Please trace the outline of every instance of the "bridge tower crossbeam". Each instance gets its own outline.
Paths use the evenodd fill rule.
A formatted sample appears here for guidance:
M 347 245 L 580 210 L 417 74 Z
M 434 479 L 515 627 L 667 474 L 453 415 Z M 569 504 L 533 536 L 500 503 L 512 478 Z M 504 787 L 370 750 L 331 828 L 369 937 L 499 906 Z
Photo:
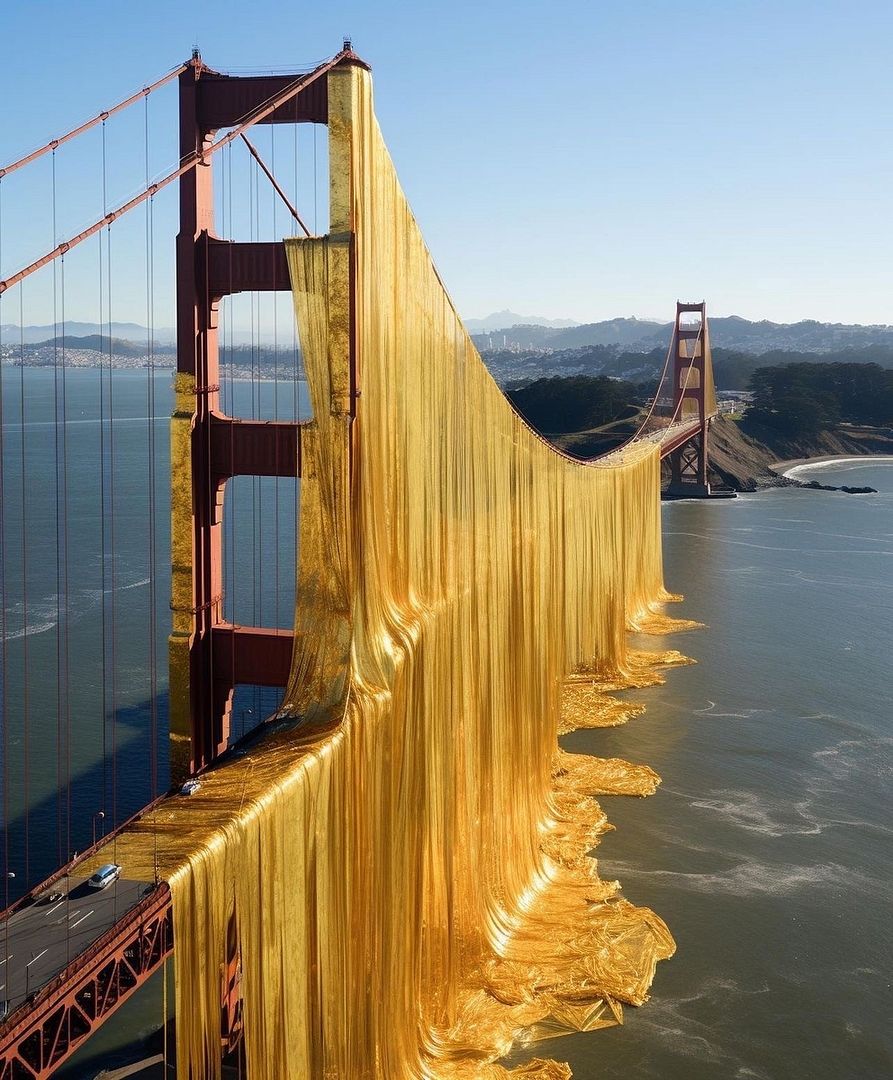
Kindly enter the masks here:
M 176 248 L 177 282 L 177 392 L 172 427 L 172 594 L 173 630 L 170 638 L 172 773 L 174 781 L 207 768 L 227 747 L 233 693 L 237 683 L 284 686 L 290 668 L 294 634 L 288 630 L 230 625 L 224 618 L 222 535 L 224 493 L 227 481 L 238 475 L 297 477 L 301 466 L 301 425 L 297 422 L 251 421 L 224 415 L 220 402 L 218 312 L 221 299 L 237 292 L 290 290 L 284 243 L 233 243 L 215 236 L 211 156 L 180 179 L 180 226 Z M 217 130 L 234 127 L 265 103 L 282 99 L 259 123 L 325 123 L 327 119 L 327 79 L 320 78 L 302 90 L 299 76 L 231 77 L 214 72 L 195 56 L 179 79 L 180 159 L 207 152 Z

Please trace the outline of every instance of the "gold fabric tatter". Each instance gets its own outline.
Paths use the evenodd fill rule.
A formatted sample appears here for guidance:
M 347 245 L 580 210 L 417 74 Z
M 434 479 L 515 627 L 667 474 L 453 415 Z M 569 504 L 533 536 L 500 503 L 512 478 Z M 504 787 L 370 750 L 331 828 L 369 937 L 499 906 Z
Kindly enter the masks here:
M 586 465 L 557 453 L 512 410 L 475 351 L 439 279 L 400 188 L 373 114 L 369 72 L 346 65 L 328 75 L 332 223 L 328 237 L 286 242 L 313 416 L 303 441 L 295 655 L 281 714 L 292 719 L 254 751 L 206 774 L 196 795 L 169 801 L 117 839 L 115 854 L 129 877 L 159 869 L 174 897 L 178 1076 L 219 1077 L 221 977 L 229 934 L 239 945 L 247 1074 L 254 1080 L 495 1080 L 510 1074 L 499 1062 L 517 1044 L 620 1022 L 622 1003 L 644 1003 L 658 961 L 673 954 L 674 942 L 660 917 L 621 898 L 618 883 L 602 881 L 590 852 L 609 825 L 593 794 L 648 794 L 660 781 L 649 767 L 559 751 L 558 731 L 620 723 L 642 710 L 606 696 L 606 691 L 660 682 L 657 666 L 685 662 L 679 653 L 641 654 L 628 648 L 628 631 L 692 626 L 663 618 L 658 449 L 646 444 Z M 571 1074 L 566 1065 L 536 1059 L 512 1071 L 513 1077 L 558 1080 Z

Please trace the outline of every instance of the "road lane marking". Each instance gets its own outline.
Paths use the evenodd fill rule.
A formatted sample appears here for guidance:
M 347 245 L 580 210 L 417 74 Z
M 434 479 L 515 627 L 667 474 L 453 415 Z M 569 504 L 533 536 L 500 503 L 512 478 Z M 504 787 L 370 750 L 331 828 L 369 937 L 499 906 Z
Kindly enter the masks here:
M 95 909 L 90 909 L 92 910 L 88 912 L 81 918 L 76 922 L 71 925 L 70 929 L 74 929 L 81 922 L 87 919 L 91 915 L 93 914 Z
M 26 968 L 30 967 L 33 963 L 40 959 L 47 951 L 48 953 L 48 948 L 46 948 L 35 956 L 26 964 Z
M 13 958 L 14 954 L 8 954 L 6 958 L 2 960 L 0 960 L 0 966 L 1 966 Z
M 45 913 L 45 917 L 47 917 L 57 910 L 65 901 L 63 897 L 63 899 L 58 901 Z

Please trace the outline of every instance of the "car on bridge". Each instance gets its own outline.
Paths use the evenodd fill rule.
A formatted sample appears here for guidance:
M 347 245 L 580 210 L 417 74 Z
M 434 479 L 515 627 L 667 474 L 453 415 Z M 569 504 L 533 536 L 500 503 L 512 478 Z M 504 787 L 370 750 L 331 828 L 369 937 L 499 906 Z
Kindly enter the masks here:
M 121 873 L 121 866 L 113 863 L 102 865 L 89 879 L 87 883 L 91 888 L 98 889 L 103 889 L 114 882 L 117 881 Z

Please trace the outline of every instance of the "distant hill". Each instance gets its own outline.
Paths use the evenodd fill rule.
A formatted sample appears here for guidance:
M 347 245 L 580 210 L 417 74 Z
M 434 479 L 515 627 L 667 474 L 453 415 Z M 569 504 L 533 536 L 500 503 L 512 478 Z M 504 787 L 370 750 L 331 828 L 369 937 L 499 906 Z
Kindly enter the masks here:
M 19 326 L 14 324 L 3 324 L 0 328 L 3 345 L 18 343 L 23 337 L 25 344 L 42 344 L 52 340 L 60 327 L 52 325 L 26 325 L 22 336 Z M 146 342 L 148 332 L 146 327 L 134 323 L 124 322 L 112 322 L 111 333 L 113 339 L 132 342 L 136 345 Z M 65 321 L 65 336 L 76 338 L 107 336 L 109 332 L 109 325 L 89 322 Z M 175 330 L 168 328 L 156 328 L 153 334 L 157 343 L 172 343 L 175 339 Z
M 549 319 L 537 316 L 524 316 L 505 309 L 480 319 L 469 318 L 462 321 L 470 333 L 501 330 L 508 327 L 513 327 L 521 325 L 533 325 L 554 328 L 564 328 L 578 325 L 574 320 L 562 319 Z
M 637 383 L 649 383 L 656 379 L 664 364 L 667 351 L 664 343 L 645 353 L 612 345 L 599 345 L 552 351 L 495 349 L 482 354 L 490 371 L 500 385 L 510 390 L 525 386 L 539 379 L 557 376 L 607 376 Z M 893 344 L 838 348 L 832 351 L 774 350 L 758 354 L 715 346 L 713 350 L 713 368 L 717 387 L 723 390 L 747 390 L 754 371 L 769 366 L 775 367 L 793 364 L 830 364 L 859 365 L 874 364 L 883 369 L 893 370 Z
M 55 340 L 58 347 L 98 352 L 109 354 L 109 337 L 97 334 L 79 336 L 67 334 Z M 111 351 L 114 356 L 146 356 L 146 341 L 132 340 L 124 338 L 112 337 L 111 342 Z M 175 346 L 169 343 L 161 344 L 155 341 L 153 349 L 154 354 L 172 355 L 175 351 Z M 54 339 L 49 339 L 33 343 L 35 349 L 48 349 L 53 347 Z
M 144 349 L 148 334 L 147 328 L 139 324 L 124 322 L 113 322 L 111 326 L 112 339 L 129 342 Z M 65 337 L 79 338 L 108 337 L 109 325 L 90 322 L 65 321 Z M 249 330 L 235 328 L 232 333 L 233 341 L 239 345 L 262 344 L 267 345 L 275 343 L 276 335 L 271 327 L 254 334 Z M 42 344 L 52 340 L 56 332 L 63 328 L 50 325 L 25 325 L 24 330 L 24 343 L 33 345 Z M 19 344 L 22 336 L 17 324 L 1 324 L 0 329 L 0 342 L 4 346 Z M 175 329 L 167 327 L 156 327 L 153 331 L 155 346 L 174 345 L 176 338 Z M 227 339 L 231 333 L 227 327 Z
M 789 324 L 749 320 L 736 316 L 710 318 L 711 343 L 715 345 L 756 355 L 776 350 L 819 352 L 830 352 L 845 348 L 864 348 L 870 346 L 893 346 L 893 326 L 826 323 L 810 320 Z M 600 345 L 617 345 L 630 351 L 647 352 L 659 346 L 668 347 L 671 325 L 630 317 L 565 328 L 525 325 L 518 325 L 494 334 L 474 334 L 474 340 L 479 349 L 485 350 L 505 348 L 563 350 Z
M 630 317 L 585 324 L 568 324 L 569 320 L 552 320 L 556 325 L 529 322 L 472 336 L 477 346 L 484 353 L 502 352 L 547 354 L 609 346 L 621 352 L 645 354 L 657 349 L 667 351 L 672 324 Z M 776 352 L 821 354 L 875 348 L 893 351 L 893 326 L 829 323 L 807 320 L 791 324 L 749 320 L 736 316 L 710 318 L 711 341 L 715 347 L 755 356 Z M 96 324 L 66 321 L 65 345 L 71 349 L 106 351 L 109 327 Z M 146 328 L 134 323 L 112 323 L 113 352 L 120 356 L 141 356 L 146 353 Z M 25 326 L 25 345 L 42 351 L 52 347 L 54 326 Z M 20 342 L 19 328 L 12 323 L 0 326 L 0 348 L 9 361 Z M 162 355 L 173 351 L 174 332 L 168 328 L 154 331 L 155 354 Z M 249 346 L 253 340 L 250 331 L 236 331 L 233 336 L 236 346 Z M 256 336 L 252 348 L 268 347 L 275 342 L 272 332 Z M 500 315 L 522 318 L 506 311 L 476 322 L 499 320 Z M 466 327 L 473 328 L 476 320 L 467 320 Z

